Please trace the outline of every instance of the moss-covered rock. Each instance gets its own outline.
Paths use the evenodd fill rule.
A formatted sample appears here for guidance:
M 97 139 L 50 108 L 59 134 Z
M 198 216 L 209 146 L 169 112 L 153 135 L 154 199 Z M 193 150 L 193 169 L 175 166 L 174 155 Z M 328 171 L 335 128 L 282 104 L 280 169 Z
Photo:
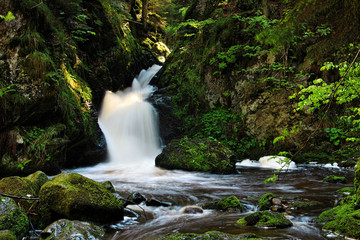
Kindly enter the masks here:
M 356 198 L 355 203 L 355 207 L 356 209 L 360 209 L 360 159 L 359 159 L 356 165 L 354 170 L 355 172 L 355 177 L 354 181 L 355 193 Z
M 318 219 L 318 222 L 325 223 L 323 229 L 332 231 L 341 234 L 345 235 L 352 238 L 359 239 L 360 237 L 360 227 L 359 229 L 360 221 L 360 209 L 356 210 L 355 207 L 355 202 L 356 196 L 354 195 L 348 197 L 341 201 L 339 205 L 333 208 L 322 213 L 321 214 Z
M 8 230 L 0 230 L 0 240 L 16 240 L 16 237 L 12 231 Z
M 336 175 L 331 175 L 326 177 L 322 180 L 325 182 L 332 183 L 340 183 L 345 184 L 347 182 L 345 177 L 335 176 Z
M 237 221 L 237 224 L 241 226 L 248 226 L 248 225 L 260 227 L 282 228 L 284 228 L 289 227 L 293 225 L 292 222 L 285 217 L 281 213 L 268 211 L 260 211 L 246 216 L 242 218 Z
M 227 240 L 238 240 L 242 239 L 255 240 L 261 240 L 261 238 L 256 238 L 258 237 L 254 234 L 247 233 L 238 235 L 229 234 L 216 231 L 210 231 L 203 234 L 187 233 L 178 233 L 168 234 L 168 235 L 157 238 L 156 240 L 220 240 L 218 239 Z
M 169 48 L 163 43 L 161 42 L 155 42 L 151 49 L 153 54 L 156 56 L 159 62 L 164 63 L 167 57 L 169 56 L 170 52 Z
M 42 171 L 38 171 L 25 177 L 25 179 L 27 179 L 31 182 L 33 187 L 37 194 L 38 193 L 39 193 L 41 186 L 46 183 L 49 179 L 47 175 L 43 172 Z
M 355 192 L 355 188 L 353 187 L 346 187 L 336 190 L 336 193 L 339 193 L 347 195 L 354 194 Z
M 277 196 L 275 194 L 269 193 L 264 194 L 260 199 L 259 198 L 258 205 L 260 211 L 266 210 L 269 210 L 273 204 L 271 200 L 272 198 L 276 198 Z
M 41 240 L 45 240 L 68 239 L 99 239 L 97 240 L 105 239 L 105 229 L 92 223 L 79 221 L 75 220 L 73 221 L 66 219 L 61 219 L 46 227 L 41 233 Z
M 23 236 L 28 232 L 29 228 L 29 220 L 27 216 L 18 206 L 14 200 L 9 198 L 3 197 L 0 196 L 0 230 L 10 230 L 16 235 L 18 239 L 22 239 Z
M 203 205 L 202 207 L 205 209 L 214 209 L 222 211 L 243 211 L 244 209 L 244 208 L 237 197 L 235 196 L 230 196 L 225 198 L 214 202 L 210 202 Z
M 45 226 L 55 220 L 62 218 L 66 218 L 72 220 L 78 220 L 104 223 L 123 219 L 124 208 L 121 200 L 117 199 L 114 195 L 99 183 L 76 173 L 69 173 L 65 172 L 56 176 L 46 183 L 41 187 L 39 197 L 40 197 L 39 212 L 41 219 L 40 226 Z
M 208 172 L 222 174 L 236 173 L 235 166 L 236 161 L 232 152 L 223 144 L 217 141 L 210 139 L 190 139 L 186 137 L 179 140 L 172 140 L 159 156 L 157 156 L 155 162 L 156 166 L 168 169 L 178 169 L 190 171 L 195 171 Z
M 24 197 L 28 197 L 28 195 L 35 197 L 39 196 L 38 195 L 38 191 L 37 193 L 36 188 L 34 185 L 29 179 L 23 178 L 17 176 L 13 176 L 11 177 L 7 177 L 0 180 L 0 192 L 6 194 L 14 196 Z M 23 200 L 16 200 L 16 202 L 20 204 L 20 206 L 24 208 L 24 209 L 28 209 L 33 203 L 33 201 Z

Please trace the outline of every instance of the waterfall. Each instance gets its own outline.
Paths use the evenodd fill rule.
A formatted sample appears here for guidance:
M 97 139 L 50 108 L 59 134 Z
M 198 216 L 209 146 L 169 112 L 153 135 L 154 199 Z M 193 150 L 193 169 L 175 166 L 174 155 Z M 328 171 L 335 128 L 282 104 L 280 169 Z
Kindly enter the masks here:
M 105 136 L 108 149 L 110 164 L 117 167 L 143 165 L 154 165 L 154 159 L 160 152 L 160 141 L 158 131 L 158 124 L 157 113 L 151 104 L 145 100 L 156 90 L 149 83 L 153 76 L 162 68 L 158 65 L 154 65 L 147 70 L 142 70 L 137 78 L 134 79 L 130 88 L 114 93 L 108 90 L 104 97 L 98 122 L 101 129 Z

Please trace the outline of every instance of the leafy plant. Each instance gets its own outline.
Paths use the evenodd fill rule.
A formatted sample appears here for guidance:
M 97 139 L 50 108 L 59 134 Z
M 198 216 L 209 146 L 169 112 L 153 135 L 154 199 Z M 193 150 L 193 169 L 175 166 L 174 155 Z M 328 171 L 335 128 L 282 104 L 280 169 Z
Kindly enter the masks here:
M 3 19 L 4 21 L 8 21 L 16 19 L 15 18 L 15 17 L 11 11 L 8 11 L 7 15 L 6 16 L 0 15 L 0 19 Z

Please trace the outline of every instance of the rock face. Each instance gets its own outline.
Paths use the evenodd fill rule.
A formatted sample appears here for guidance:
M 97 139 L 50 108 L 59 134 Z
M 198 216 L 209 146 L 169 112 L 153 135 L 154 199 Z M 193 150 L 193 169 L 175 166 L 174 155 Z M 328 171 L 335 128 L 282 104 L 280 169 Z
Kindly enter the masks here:
M 0 230 L 9 230 L 14 233 L 17 237 L 19 239 L 20 239 L 28 232 L 29 228 L 29 222 L 28 218 L 25 213 L 21 210 L 13 199 L 2 197 L 0 195 Z M 1 238 L 1 235 L 6 233 L 0 231 L 0 239 L 5 239 L 9 240 L 12 238 Z
M 228 174 L 235 173 L 235 159 L 232 152 L 224 145 L 219 142 L 209 139 L 190 139 L 186 137 L 179 140 L 172 140 L 159 156 L 156 157 L 155 162 L 156 166 L 168 169 L 178 169 L 190 171 L 195 171 L 208 172 L 220 174 Z
M 39 195 L 40 199 L 39 212 L 42 221 L 41 225 L 45 226 L 55 220 L 62 218 L 66 218 L 72 220 L 93 221 L 91 222 L 105 223 L 123 219 L 124 208 L 122 202 L 118 199 L 108 190 L 99 183 L 80 175 L 76 173 L 69 173 L 65 172 L 56 176 L 42 186 Z
M 285 216 L 280 213 L 267 211 L 260 211 L 249 215 L 237 221 L 237 223 L 241 226 L 246 226 L 248 225 L 260 227 L 283 228 L 289 227 L 293 225 L 291 221 L 284 217 Z
M 43 2 L 39 4 L 34 0 L 22 1 L 0 1 L 1 14 L 11 11 L 15 17 L 12 21 L 0 21 L 0 176 L 27 174 L 40 170 L 53 175 L 59 173 L 61 168 L 82 165 L 97 161 L 106 155 L 105 147 L 97 141 L 101 134 L 96 121 L 96 112 L 99 110 L 105 89 L 116 91 L 130 86 L 133 78 L 140 70 L 149 66 L 156 61 L 149 51 L 144 50 L 133 36 L 123 19 L 128 18 L 122 4 L 100 0 L 68 2 L 61 1 Z
M 75 221 L 71 221 L 67 219 L 61 219 L 46 227 L 41 233 L 41 239 L 44 240 L 68 239 L 86 240 L 91 239 L 96 239 L 98 240 L 105 239 L 105 229 L 91 223 L 74 220 Z

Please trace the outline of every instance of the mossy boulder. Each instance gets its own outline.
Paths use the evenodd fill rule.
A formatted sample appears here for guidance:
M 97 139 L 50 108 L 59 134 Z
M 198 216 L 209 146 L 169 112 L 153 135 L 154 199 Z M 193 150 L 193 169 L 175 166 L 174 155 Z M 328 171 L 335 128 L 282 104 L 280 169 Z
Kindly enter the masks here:
M 242 218 L 237 221 L 237 224 L 241 226 L 249 226 L 247 225 L 261 227 L 280 228 L 284 228 L 289 227 L 293 225 L 291 221 L 286 218 L 283 214 L 277 212 L 265 211 L 260 211 L 246 216 Z
M 36 187 L 34 185 L 29 179 L 20 177 L 18 176 L 13 176 L 11 177 L 7 177 L 0 180 L 0 192 L 6 194 L 14 196 L 24 197 L 28 197 L 30 194 L 33 198 L 38 196 L 38 191 L 36 191 Z M 28 209 L 33 203 L 33 201 L 23 200 L 16 200 L 16 201 L 19 205 L 25 209 Z
M 355 172 L 355 176 L 354 183 L 356 198 L 355 203 L 355 207 L 356 209 L 360 209 L 360 157 L 356 165 L 354 170 Z
M 185 240 L 220 240 L 218 239 L 235 240 L 245 239 L 252 240 L 261 240 L 261 238 L 256 238 L 258 237 L 254 234 L 248 233 L 237 235 L 230 234 L 216 231 L 210 231 L 203 234 L 187 233 L 176 233 L 168 234 L 168 235 L 157 238 L 156 240 Z
M 330 183 L 340 183 L 344 184 L 347 183 L 346 179 L 347 178 L 338 176 L 332 175 L 326 177 L 322 180 L 325 182 Z
M 273 204 L 271 200 L 273 199 L 271 198 L 276 198 L 277 196 L 275 194 L 271 193 L 267 193 L 265 194 L 260 198 L 258 202 L 258 206 L 260 211 L 267 210 L 269 210 Z
M 28 232 L 29 228 L 29 220 L 26 214 L 22 211 L 14 200 L 10 198 L 2 197 L 0 195 L 0 230 L 9 230 L 14 233 L 17 237 L 19 239 L 20 239 Z M 1 237 L 1 232 L 0 234 L 0 239 L 4 239 L 8 240 L 12 238 L 2 238 Z M 9 234 L 3 233 L 4 237 Z
M 185 137 L 181 139 L 172 140 L 159 156 L 156 157 L 155 162 L 156 166 L 167 169 L 176 169 L 190 171 L 194 171 L 207 172 L 219 174 L 230 174 L 236 172 L 235 166 L 236 160 L 231 150 L 230 150 L 223 144 L 217 141 L 210 139 L 192 139 Z
M 14 233 L 9 230 L 1 230 L 0 233 L 0 240 L 16 240 L 16 235 L 15 237 Z
M 163 43 L 161 42 L 157 42 L 152 46 L 151 50 L 154 55 L 155 55 L 159 62 L 164 63 L 166 58 L 169 56 L 170 52 L 169 48 Z
M 355 210 L 355 204 L 356 196 L 354 195 L 348 197 L 341 201 L 339 205 L 329 210 L 322 212 L 318 219 L 318 222 L 325 223 L 323 227 L 324 230 L 329 230 L 340 234 L 344 234 L 345 236 L 357 239 L 360 239 L 360 209 Z
M 45 226 L 58 219 L 65 218 L 72 220 L 92 221 L 93 222 L 104 223 L 121 220 L 123 219 L 124 210 L 122 201 L 118 199 L 107 189 L 99 183 L 76 173 L 63 172 L 62 174 L 56 176 L 46 183 L 41 187 L 39 196 L 40 200 L 39 209 L 39 214 L 41 218 L 40 226 Z
M 66 219 L 61 219 L 46 227 L 41 233 L 41 240 L 45 240 L 68 239 L 99 239 L 97 240 L 105 239 L 105 229 L 92 223 L 79 221 L 75 220 L 73 221 Z
M 36 192 L 37 193 L 39 192 L 42 185 L 46 183 L 49 179 L 47 175 L 43 172 L 42 171 L 38 171 L 25 177 L 25 179 L 28 179 L 32 184 L 33 188 Z
M 213 202 L 211 202 L 207 203 L 202 206 L 205 209 L 213 209 L 223 211 L 243 211 L 244 209 L 244 208 L 237 197 L 235 196 L 229 196 L 229 197 Z

